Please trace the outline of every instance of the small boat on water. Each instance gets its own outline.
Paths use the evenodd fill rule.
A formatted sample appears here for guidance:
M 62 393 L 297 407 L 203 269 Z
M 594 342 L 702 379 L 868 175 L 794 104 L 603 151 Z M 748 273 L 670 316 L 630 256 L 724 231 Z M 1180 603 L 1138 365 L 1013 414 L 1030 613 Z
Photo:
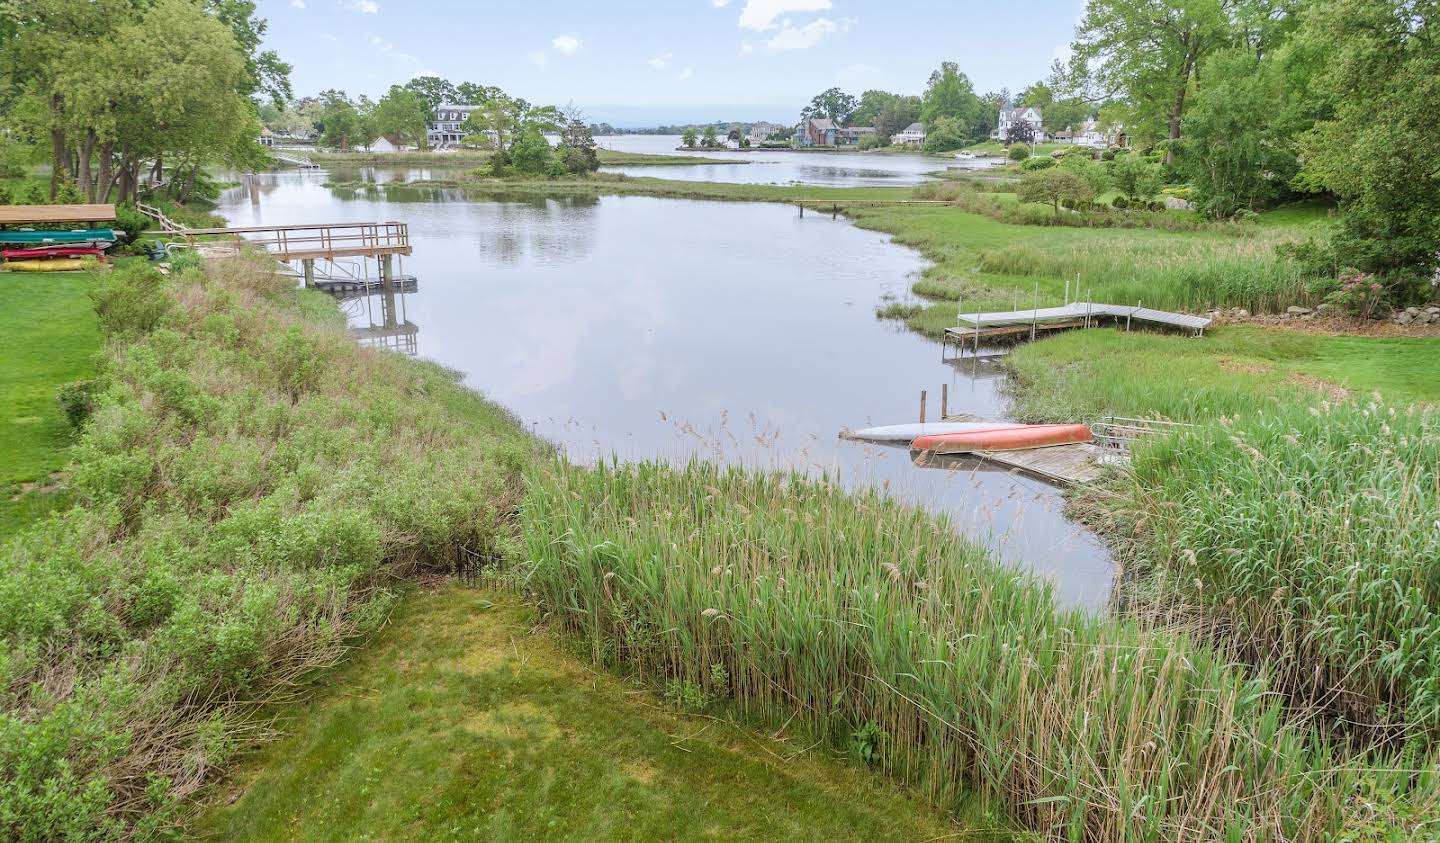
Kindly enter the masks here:
M 1000 429 L 931 434 L 918 437 L 912 441 L 912 449 L 943 454 L 957 454 L 996 451 L 1020 450 L 1086 443 L 1093 439 L 1089 426 L 1082 424 L 1050 424 L 1046 425 L 1014 425 Z
M 97 247 L 86 246 L 74 247 L 59 247 L 10 249 L 0 250 L 0 256 L 7 260 L 20 260 L 65 257 L 80 257 L 89 256 L 98 257 L 103 254 L 103 250 Z
M 950 434 L 972 433 L 1024 427 L 1022 424 L 997 422 L 935 422 L 933 423 L 914 423 L 872 427 L 842 433 L 841 438 L 875 442 L 911 442 L 921 437 Z
M 970 152 L 963 151 L 956 153 L 955 158 L 961 160 L 971 160 L 976 158 L 975 154 Z

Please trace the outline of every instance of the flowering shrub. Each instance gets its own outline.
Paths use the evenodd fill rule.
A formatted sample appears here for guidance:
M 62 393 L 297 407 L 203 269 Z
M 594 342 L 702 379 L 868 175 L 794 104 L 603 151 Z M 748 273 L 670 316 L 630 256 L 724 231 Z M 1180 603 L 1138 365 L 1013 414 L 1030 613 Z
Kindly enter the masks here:
M 1386 303 L 1387 297 L 1387 288 L 1373 274 L 1354 272 L 1342 274 L 1337 288 L 1326 296 L 1325 300 L 1343 312 L 1356 317 L 1370 318 L 1378 314 Z

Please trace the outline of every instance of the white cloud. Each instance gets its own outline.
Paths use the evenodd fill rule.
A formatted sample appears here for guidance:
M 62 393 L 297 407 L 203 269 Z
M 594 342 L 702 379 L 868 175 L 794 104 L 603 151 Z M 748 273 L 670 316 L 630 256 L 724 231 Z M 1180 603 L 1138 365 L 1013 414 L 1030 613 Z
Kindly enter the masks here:
M 728 5 L 732 0 L 711 0 L 711 4 L 716 8 L 722 8 Z
M 427 77 L 438 77 L 438 73 L 432 70 L 422 70 L 410 76 L 412 80 Z
M 393 48 L 393 44 L 376 35 L 371 35 L 369 39 L 372 46 L 376 48 L 379 52 L 386 53 L 390 52 Z
M 290 0 L 289 4 L 291 8 L 302 10 L 306 8 L 306 4 L 305 0 Z
M 875 66 L 863 63 L 857 63 L 848 66 L 841 71 L 840 77 L 847 81 L 854 81 L 872 77 L 880 70 Z
M 531 51 L 527 56 L 529 60 L 538 67 L 543 68 L 548 64 L 548 57 L 544 51 Z
M 842 23 L 838 23 L 827 18 L 819 18 L 803 26 L 796 27 L 787 18 L 783 23 L 780 31 L 766 42 L 766 46 L 775 50 L 808 49 L 816 45 L 827 36 L 843 31 L 847 27 Z
M 739 23 L 740 27 L 761 31 L 769 30 L 775 26 L 777 20 L 783 16 L 792 13 L 825 11 L 832 8 L 832 0 L 748 0 L 741 12 Z
M 753 43 L 747 40 L 742 42 L 740 49 L 741 55 L 753 53 L 756 49 Z
M 663 54 L 652 58 L 647 61 L 650 67 L 656 70 L 663 70 L 667 68 L 673 59 L 674 55 L 673 52 L 667 52 Z
M 580 39 L 572 34 L 564 34 L 556 37 L 551 41 L 552 45 L 556 50 L 565 55 L 572 55 L 581 49 L 582 43 Z
M 689 80 L 693 75 L 693 68 L 686 67 L 677 77 L 681 81 Z
M 373 0 L 339 0 L 337 5 L 344 10 L 360 14 L 378 14 L 380 9 L 378 3 Z

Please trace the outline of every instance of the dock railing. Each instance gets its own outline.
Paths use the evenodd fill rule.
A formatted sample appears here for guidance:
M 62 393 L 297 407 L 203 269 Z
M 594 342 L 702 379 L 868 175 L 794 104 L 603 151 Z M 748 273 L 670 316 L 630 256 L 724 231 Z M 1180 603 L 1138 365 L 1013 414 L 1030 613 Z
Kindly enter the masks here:
M 411 251 L 407 223 L 393 222 L 378 223 L 343 223 L 308 225 L 189 229 L 183 232 L 186 237 L 212 236 L 233 236 L 262 247 L 282 261 L 314 259 L 333 259 L 339 257 L 375 257 L 392 254 L 410 255 Z

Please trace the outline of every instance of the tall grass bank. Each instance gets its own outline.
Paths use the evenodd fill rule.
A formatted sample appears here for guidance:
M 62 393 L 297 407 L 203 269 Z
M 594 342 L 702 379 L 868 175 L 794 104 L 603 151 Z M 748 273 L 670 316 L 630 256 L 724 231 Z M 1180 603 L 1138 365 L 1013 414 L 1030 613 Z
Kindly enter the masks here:
M 254 716 L 258 704 L 294 695 L 298 678 L 341 657 L 350 641 L 384 619 L 400 578 L 419 569 L 448 566 L 461 547 L 489 548 L 506 540 L 506 512 L 519 501 L 519 472 L 530 447 L 505 414 L 455 383 L 449 372 L 355 346 L 329 298 L 288 289 L 290 283 L 247 261 L 212 262 L 206 273 L 180 259 L 170 280 L 144 266 L 121 270 L 97 282 L 93 297 L 106 342 L 97 379 L 73 403 L 84 421 L 69 467 L 74 506 L 22 534 L 0 554 L 0 840 L 32 841 L 152 838 L 180 820 L 187 798 L 265 725 Z
M 826 482 L 693 464 L 683 468 L 644 464 L 584 468 L 549 467 L 535 471 L 521 512 L 528 561 L 517 571 L 526 588 L 565 627 L 588 642 L 596 660 L 665 686 L 676 699 L 728 699 L 741 710 L 768 717 L 792 715 L 829 740 L 946 804 L 973 788 L 1045 838 L 1080 841 L 1401 839 L 1419 830 L 1435 804 L 1435 773 L 1401 771 L 1362 754 L 1344 756 L 1322 735 L 1288 717 L 1284 700 L 1265 676 L 1230 665 L 1220 653 L 1187 637 L 1148 631 L 1137 624 L 1057 611 L 1047 587 L 989 560 L 945 522 L 871 493 L 851 495 Z

